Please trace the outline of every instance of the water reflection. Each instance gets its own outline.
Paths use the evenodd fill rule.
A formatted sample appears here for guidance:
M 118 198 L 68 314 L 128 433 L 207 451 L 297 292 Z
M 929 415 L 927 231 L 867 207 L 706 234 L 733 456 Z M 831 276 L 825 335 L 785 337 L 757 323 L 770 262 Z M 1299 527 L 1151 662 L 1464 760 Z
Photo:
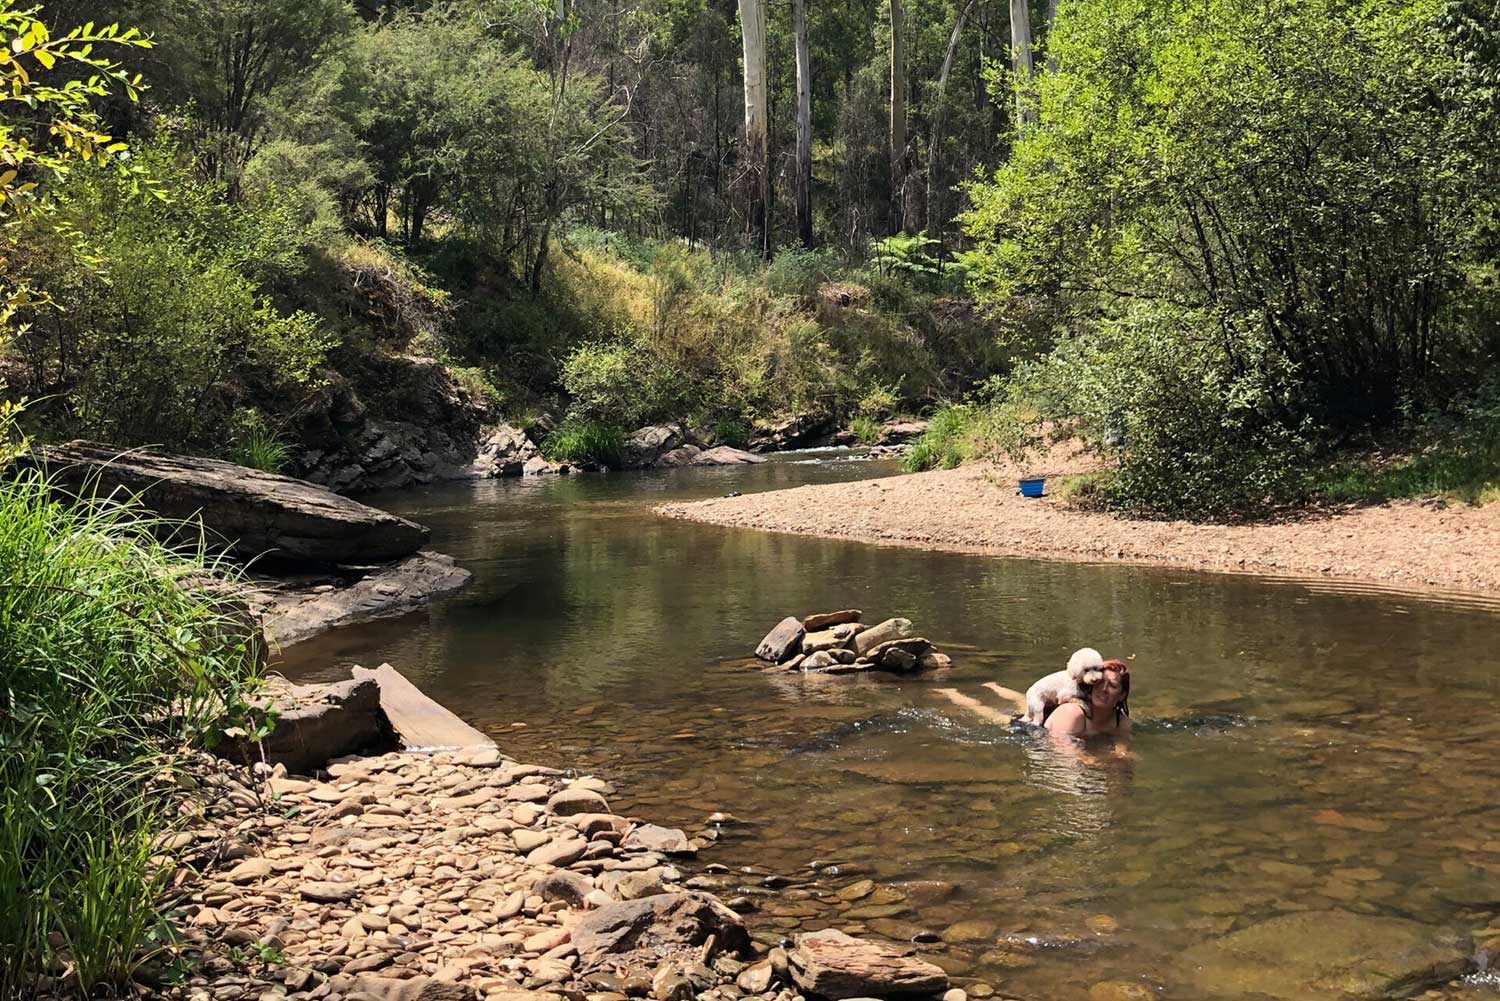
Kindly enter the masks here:
M 903 941 L 919 933 L 943 933 L 920 948 L 968 986 L 1026 998 L 1085 999 L 1101 984 L 1134 985 L 1161 999 L 1237 997 L 1230 972 L 1215 986 L 1184 955 L 1294 913 L 1338 913 L 1500 938 L 1499 673 L 1471 652 L 1494 647 L 1496 616 L 1484 608 L 1173 570 L 1002 560 L 715 528 L 655 518 L 648 506 L 664 500 L 891 472 L 889 464 L 767 465 L 746 469 L 462 485 L 396 496 L 387 503 L 433 527 L 433 544 L 475 571 L 474 584 L 429 612 L 298 647 L 289 671 L 331 677 L 350 663 L 389 660 L 521 757 L 600 770 L 623 789 L 611 806 L 697 831 L 715 809 L 736 815 L 704 858 L 793 878 L 791 890 L 765 897 L 751 924 L 762 937 L 830 924 Z M 962 715 L 934 689 L 953 686 L 978 697 L 982 680 L 1022 689 L 1084 644 L 1132 660 L 1133 760 L 1089 764 L 1059 757 L 1023 735 Z M 764 675 L 744 655 L 780 616 L 845 607 L 906 616 L 956 660 L 944 679 Z M 838 895 L 866 877 L 875 887 L 855 900 Z M 764 886 L 725 876 L 726 890 Z

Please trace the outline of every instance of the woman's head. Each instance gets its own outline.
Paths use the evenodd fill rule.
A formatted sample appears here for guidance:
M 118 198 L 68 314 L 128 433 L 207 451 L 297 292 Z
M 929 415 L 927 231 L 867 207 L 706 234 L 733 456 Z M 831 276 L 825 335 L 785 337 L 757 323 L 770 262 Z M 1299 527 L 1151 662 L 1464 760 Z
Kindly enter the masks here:
M 1106 712 L 1113 711 L 1117 718 L 1128 715 L 1128 700 L 1130 684 L 1129 668 L 1125 662 L 1117 660 L 1104 661 L 1101 668 L 1088 670 L 1079 686 L 1083 696 L 1082 700 L 1087 710 L 1099 709 Z

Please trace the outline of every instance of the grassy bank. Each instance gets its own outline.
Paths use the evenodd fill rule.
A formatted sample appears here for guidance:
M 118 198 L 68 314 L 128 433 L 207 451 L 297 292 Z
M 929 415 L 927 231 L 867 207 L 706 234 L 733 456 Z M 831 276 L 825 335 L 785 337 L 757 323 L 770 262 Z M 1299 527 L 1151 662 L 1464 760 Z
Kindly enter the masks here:
M 233 608 L 192 586 L 214 567 L 201 551 L 165 548 L 155 537 L 160 524 L 134 507 L 103 502 L 76 507 L 59 504 L 40 475 L 27 472 L 0 485 L 0 881 L 0 997 L 28 997 L 44 975 L 68 992 L 114 991 L 172 938 L 161 911 L 173 866 L 167 836 L 180 821 L 175 810 L 178 763 L 240 711 L 257 678 L 261 652 Z

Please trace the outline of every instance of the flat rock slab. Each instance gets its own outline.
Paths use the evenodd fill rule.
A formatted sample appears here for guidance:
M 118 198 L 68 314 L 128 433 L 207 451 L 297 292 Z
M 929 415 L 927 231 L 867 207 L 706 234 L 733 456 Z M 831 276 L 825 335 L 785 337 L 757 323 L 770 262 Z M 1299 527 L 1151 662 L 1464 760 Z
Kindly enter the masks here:
M 352 992 L 368 994 L 382 1001 L 472 1001 L 473 989 L 459 984 L 422 976 L 400 979 L 361 974 L 355 978 L 351 988 Z M 527 994 L 527 998 L 543 996 Z
M 583 970 L 593 969 L 608 960 L 638 951 L 651 955 L 653 968 L 656 958 L 673 952 L 699 948 L 711 934 L 715 936 L 720 948 L 733 955 L 748 946 L 748 937 L 738 916 L 709 894 L 691 892 L 658 894 L 607 905 L 584 915 L 573 928 L 571 941 L 578 953 Z
M 1195 983 L 1205 992 L 1220 996 L 1252 996 L 1297 1001 L 1404 996 L 1452 979 L 1467 968 L 1471 947 L 1466 935 L 1400 918 L 1357 914 L 1337 909 L 1284 914 L 1191 948 L 1183 955 Z
M 801 622 L 794 617 L 786 617 L 766 635 L 756 649 L 755 654 L 758 658 L 774 663 L 778 663 L 799 652 L 800 644 L 806 631 Z
M 137 450 L 125 452 L 109 446 L 77 441 L 43 450 L 38 458 L 61 486 L 77 494 L 104 496 L 116 491 L 139 494 L 146 507 L 172 521 L 201 520 L 209 544 L 247 560 L 265 555 L 292 562 L 367 564 L 392 561 L 416 552 L 428 540 L 427 528 L 341 496 L 307 481 L 256 470 L 224 461 Z
M 679 829 L 667 828 L 649 823 L 636 826 L 624 840 L 622 847 L 627 851 L 653 851 L 668 854 L 694 854 L 696 850 L 684 832 Z
M 373 679 L 379 686 L 381 707 L 406 750 L 424 751 L 495 746 L 492 740 L 423 693 L 389 664 L 383 664 L 373 670 L 356 666 L 352 670 L 356 679 Z
M 252 607 L 259 612 L 266 636 L 283 649 L 331 629 L 404 614 L 426 606 L 435 597 L 467 585 L 472 576 L 449 556 L 424 550 L 364 573 L 350 583 L 337 585 L 319 583 L 304 587 L 278 582 L 247 597 Z
M 820 613 L 807 616 L 801 622 L 807 632 L 816 632 L 838 625 L 858 623 L 862 614 L 861 610 L 847 609 L 826 613 Z
M 891 948 L 857 939 L 834 929 L 825 930 L 799 935 L 789 957 L 792 977 L 804 991 L 827 998 L 838 999 L 914 994 L 936 994 L 948 989 L 948 977 L 942 969 L 916 957 L 903 955 Z
M 763 457 L 750 452 L 728 446 L 719 446 L 703 451 L 691 459 L 691 465 L 698 466 L 724 466 L 762 463 L 766 461 Z

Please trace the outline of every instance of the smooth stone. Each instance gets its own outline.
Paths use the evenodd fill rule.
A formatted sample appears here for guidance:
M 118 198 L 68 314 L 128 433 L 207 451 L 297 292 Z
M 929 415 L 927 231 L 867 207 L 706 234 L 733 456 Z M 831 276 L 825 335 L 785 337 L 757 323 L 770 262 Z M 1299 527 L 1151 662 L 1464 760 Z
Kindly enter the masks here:
M 778 663 L 799 652 L 798 648 L 806 631 L 799 620 L 791 616 L 782 620 L 765 636 L 755 650 L 755 656 L 769 662 Z
M 801 621 L 805 630 L 810 633 L 827 629 L 833 626 L 850 623 L 858 623 L 862 615 L 861 610 L 848 609 L 833 612 L 808 615 Z
M 583 857 L 588 847 L 588 843 L 579 837 L 574 839 L 560 839 L 541 846 L 526 855 L 526 861 L 531 865 L 548 864 L 565 867 Z
M 643 824 L 634 828 L 624 840 L 622 847 L 627 851 L 654 851 L 669 854 L 695 854 L 696 850 L 683 831 L 650 824 Z
M 934 994 L 948 990 L 948 975 L 940 968 L 916 957 L 904 956 L 888 947 L 860 940 L 834 929 L 823 930 L 799 935 L 789 957 L 792 978 L 806 992 L 830 999 L 844 999 L 873 996 L 884 997 L 895 994 Z
M 610 813 L 607 801 L 599 792 L 586 788 L 582 788 L 575 784 L 552 795 L 547 801 L 547 809 L 554 814 L 561 816 L 568 816 L 581 813 L 606 814 Z

